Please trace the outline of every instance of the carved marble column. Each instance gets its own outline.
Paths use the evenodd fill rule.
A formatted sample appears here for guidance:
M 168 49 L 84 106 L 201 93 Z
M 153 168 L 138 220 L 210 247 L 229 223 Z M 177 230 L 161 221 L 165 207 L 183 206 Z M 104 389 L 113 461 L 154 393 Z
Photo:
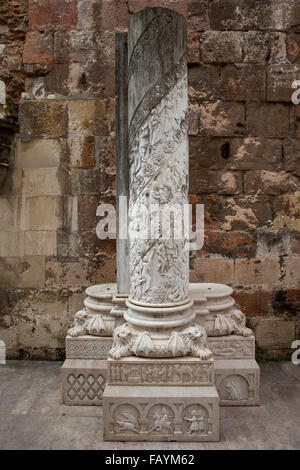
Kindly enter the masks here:
M 127 322 L 115 329 L 113 346 L 109 353 L 107 364 L 107 383 L 103 396 L 104 440 L 137 441 L 196 441 L 219 440 L 219 397 L 214 384 L 214 363 L 211 352 L 207 347 L 207 335 L 204 327 L 194 323 L 193 303 L 189 296 L 189 263 L 188 240 L 183 231 L 183 211 L 188 195 L 187 85 L 186 48 L 186 22 L 182 16 L 173 11 L 162 8 L 146 8 L 133 16 L 130 21 L 128 33 L 128 124 L 129 146 L 130 292 L 124 317 Z M 170 224 L 168 211 L 171 207 L 176 212 Z M 164 231 L 169 222 L 170 236 Z M 177 227 L 178 231 L 173 234 L 173 228 Z
M 203 358 L 209 357 L 210 353 L 204 346 L 206 338 L 205 329 L 192 323 L 195 316 L 189 296 L 189 265 L 188 236 L 183 231 L 184 205 L 188 203 L 188 158 L 187 112 L 188 108 L 186 50 L 186 23 L 182 16 L 171 10 L 159 8 L 148 8 L 131 17 L 128 33 L 128 128 L 129 150 L 129 179 L 130 197 L 129 201 L 130 237 L 130 294 L 124 316 L 126 323 L 116 330 L 114 344 L 109 356 L 115 359 L 127 355 L 150 357 L 173 357 L 191 354 Z M 163 229 L 170 220 L 166 214 L 171 207 L 176 212 L 170 225 L 170 238 L 165 237 Z M 156 216 L 162 217 L 154 232 L 153 222 Z M 175 226 L 180 232 L 174 233 Z

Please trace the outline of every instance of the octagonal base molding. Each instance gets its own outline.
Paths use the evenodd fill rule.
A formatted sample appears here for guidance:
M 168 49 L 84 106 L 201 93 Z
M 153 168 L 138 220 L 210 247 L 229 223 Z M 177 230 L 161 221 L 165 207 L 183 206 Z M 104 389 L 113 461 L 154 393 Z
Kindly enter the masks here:
M 226 285 L 215 283 L 189 283 L 189 293 L 191 298 L 194 302 L 193 309 L 196 317 L 195 322 L 204 327 L 209 337 L 225 336 L 235 334 L 247 337 L 253 335 L 252 331 L 245 325 L 246 321 L 245 316 L 235 305 L 235 301 L 231 296 L 233 289 Z
M 68 330 L 68 335 L 74 337 L 86 335 L 97 336 L 112 336 L 116 323 L 115 318 L 110 314 L 113 307 L 112 299 L 116 294 L 116 286 L 115 282 L 110 284 L 101 284 L 88 287 L 85 292 L 87 296 L 84 301 L 84 308 L 76 313 L 74 317 L 74 326 Z

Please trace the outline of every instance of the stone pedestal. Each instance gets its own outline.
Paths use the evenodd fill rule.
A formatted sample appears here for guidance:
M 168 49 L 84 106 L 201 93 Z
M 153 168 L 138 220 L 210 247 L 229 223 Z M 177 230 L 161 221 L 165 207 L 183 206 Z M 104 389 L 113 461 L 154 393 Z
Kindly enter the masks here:
M 208 335 L 208 347 L 212 351 L 215 362 L 215 384 L 220 396 L 220 406 L 259 405 L 259 386 L 260 372 L 259 367 L 255 360 L 255 339 L 251 330 L 245 326 L 245 316 L 235 305 L 235 301 L 231 296 L 233 289 L 226 285 L 210 283 L 191 283 L 189 287 L 190 296 L 194 301 L 194 311 L 196 315 L 196 322 L 205 327 Z
M 110 441 L 217 441 L 219 437 L 219 397 L 214 384 L 214 373 L 213 360 L 203 361 L 196 358 L 146 359 L 129 357 L 118 360 L 108 360 L 108 384 L 103 395 L 104 415 L 104 439 Z
M 115 326 L 115 318 L 110 313 L 113 307 L 112 299 L 116 294 L 116 284 L 103 284 L 90 287 L 86 289 L 87 298 L 84 301 L 84 308 L 75 314 L 74 325 L 68 332 L 66 339 L 66 360 L 63 365 L 62 370 L 62 381 L 63 403 L 69 405 L 98 405 L 102 404 L 102 396 L 106 381 L 106 360 L 110 349 L 112 345 L 112 336 Z
M 105 360 L 68 359 L 64 362 L 61 371 L 63 403 L 67 405 L 102 405 L 102 399 L 106 381 L 107 369 Z

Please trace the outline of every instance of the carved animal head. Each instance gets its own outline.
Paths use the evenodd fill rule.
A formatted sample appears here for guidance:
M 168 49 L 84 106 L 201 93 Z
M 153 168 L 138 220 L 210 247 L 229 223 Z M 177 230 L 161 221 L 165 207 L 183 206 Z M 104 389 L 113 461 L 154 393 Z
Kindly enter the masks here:
M 81 325 L 81 326 L 85 324 L 89 317 L 88 312 L 87 314 L 86 310 L 81 310 L 77 312 L 74 317 L 76 325 Z
M 203 337 L 204 337 L 203 331 L 200 327 L 196 326 L 189 326 L 184 332 L 184 334 L 189 340 L 193 342 L 201 340 L 199 339 Z
M 234 310 L 231 314 L 232 317 L 237 323 L 242 324 L 244 323 L 245 319 L 245 317 L 243 313 L 239 310 Z
M 114 338 L 116 342 L 123 345 L 127 344 L 131 341 L 133 336 L 131 332 L 126 328 L 126 324 L 122 324 L 118 329 L 117 327 L 114 333 Z M 125 329 L 124 327 L 125 325 Z

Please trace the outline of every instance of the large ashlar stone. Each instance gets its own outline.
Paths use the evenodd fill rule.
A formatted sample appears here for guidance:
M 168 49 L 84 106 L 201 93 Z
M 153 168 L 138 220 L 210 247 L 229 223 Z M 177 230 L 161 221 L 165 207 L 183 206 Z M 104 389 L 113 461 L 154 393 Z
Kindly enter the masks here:
M 80 360 L 67 359 L 64 363 L 61 370 L 63 403 L 67 405 L 102 405 L 102 399 L 106 378 L 106 361 L 100 360 L 90 360 L 78 359 Z
M 25 236 L 24 243 L 25 255 L 34 255 L 57 256 L 57 233 L 54 231 L 26 231 Z
M 66 405 L 86 405 L 101 404 L 102 395 L 106 381 L 106 375 L 107 367 L 106 362 L 102 359 L 107 359 L 109 351 L 112 345 L 112 335 L 115 324 L 114 317 L 109 314 L 113 306 L 112 300 L 116 293 L 116 284 L 103 284 L 89 287 L 85 290 L 87 296 L 84 300 L 84 308 L 75 314 L 74 325 L 68 332 L 66 340 L 66 360 L 62 368 L 63 400 Z
M 58 139 L 48 139 L 34 139 L 27 142 L 27 141 L 24 142 L 19 139 L 17 140 L 16 151 L 15 168 L 43 168 L 58 167 L 60 164 L 61 153 L 62 153 L 61 145 Z
M 259 385 L 260 373 L 258 365 L 254 359 L 243 359 L 239 360 L 235 359 L 215 360 L 215 382 L 220 398 L 220 406 L 240 406 L 259 405 Z
M 26 288 L 45 288 L 45 256 L 28 256 L 26 257 L 0 257 L 0 287 Z
M 22 203 L 25 207 L 25 211 L 23 207 L 19 208 L 23 210 L 25 220 L 24 223 L 27 230 L 39 230 L 43 231 L 46 230 L 54 231 L 63 227 L 64 219 L 64 214 L 63 207 L 64 203 L 63 196 L 39 196 L 35 197 L 22 198 Z
M 22 190 L 22 194 L 29 197 L 40 196 L 46 196 L 50 195 L 54 196 L 63 194 L 67 194 L 69 189 L 69 176 L 66 170 L 62 168 L 51 167 L 49 168 L 23 168 L 23 177 L 22 181 L 23 185 Z
M 180 386 L 113 386 L 107 385 L 103 394 L 104 416 L 104 439 L 110 441 L 219 441 L 219 397 L 214 386 L 203 386 L 188 387 Z

